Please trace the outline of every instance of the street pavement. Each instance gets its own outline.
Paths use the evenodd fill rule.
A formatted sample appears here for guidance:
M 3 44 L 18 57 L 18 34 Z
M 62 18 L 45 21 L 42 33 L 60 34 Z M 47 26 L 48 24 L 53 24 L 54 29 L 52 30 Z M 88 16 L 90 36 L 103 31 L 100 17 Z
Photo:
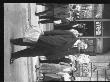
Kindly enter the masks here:
M 30 82 L 34 80 L 34 81 L 36 80 L 35 65 L 38 64 L 39 64 L 37 55 L 36 57 L 32 57 L 31 59 L 31 57 L 27 58 L 28 57 L 23 57 L 15 60 L 13 64 L 10 65 L 10 62 L 11 52 L 16 52 L 26 48 L 26 46 L 22 46 L 14 45 L 10 44 L 10 39 L 19 38 L 24 36 L 24 34 L 27 24 L 27 20 L 26 22 L 27 18 L 26 16 L 27 14 L 27 9 L 26 11 L 27 6 L 26 3 L 4 3 L 4 82 Z M 38 27 L 38 31 L 39 30 L 39 26 L 42 30 L 46 30 L 46 25 L 38 24 L 38 23 L 39 18 L 38 17 L 34 15 L 35 9 L 35 3 L 30 5 L 31 7 L 31 25 Z M 37 12 L 40 12 L 45 8 L 43 7 L 39 5 L 38 4 Z
M 21 3 L 4 3 L 4 82 L 28 82 L 28 75 L 27 62 L 27 58 L 20 58 L 14 61 L 14 63 L 10 65 L 10 59 L 12 50 L 14 52 L 27 48 L 25 47 L 27 46 L 15 46 L 11 47 L 10 40 L 11 39 L 22 37 L 23 37 L 23 28 L 25 27 L 26 23 L 26 15 L 25 4 Z

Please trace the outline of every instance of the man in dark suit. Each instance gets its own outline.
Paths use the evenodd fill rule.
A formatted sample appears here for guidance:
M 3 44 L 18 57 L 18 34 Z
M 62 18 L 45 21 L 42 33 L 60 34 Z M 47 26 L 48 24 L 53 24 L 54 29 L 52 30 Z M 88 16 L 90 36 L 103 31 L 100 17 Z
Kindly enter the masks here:
M 11 40 L 11 44 L 12 43 L 16 45 L 30 46 L 32 47 L 16 52 L 12 53 L 11 60 L 13 61 L 15 59 L 22 57 L 30 57 L 41 56 L 45 56 L 50 59 L 56 59 L 60 57 L 63 57 L 69 54 L 73 54 L 78 53 L 78 49 L 77 47 L 73 47 L 73 45 L 77 40 L 77 39 L 73 32 L 72 31 L 64 30 L 54 30 L 52 31 L 48 31 L 44 32 L 44 35 L 41 35 L 38 40 L 38 41 L 30 43 L 31 42 L 23 42 L 23 38 L 20 38 Z
M 71 22 L 68 24 L 64 23 L 66 24 L 55 24 L 54 27 L 55 30 L 67 30 L 74 29 L 78 31 L 79 33 L 83 33 L 83 36 L 85 36 L 85 33 L 87 29 L 86 24 L 82 22 L 82 23 L 79 21 L 73 21 L 75 22 Z
M 69 12 L 69 8 L 68 4 L 54 4 L 56 3 L 52 4 L 44 5 L 48 7 L 48 9 L 42 12 L 35 13 L 36 16 L 39 16 L 39 19 L 46 19 L 38 22 L 44 24 L 49 23 L 54 23 L 54 21 L 61 20 L 61 21 L 67 23 L 65 22 L 69 22 L 70 21 L 65 18 L 71 17 L 70 16 Z

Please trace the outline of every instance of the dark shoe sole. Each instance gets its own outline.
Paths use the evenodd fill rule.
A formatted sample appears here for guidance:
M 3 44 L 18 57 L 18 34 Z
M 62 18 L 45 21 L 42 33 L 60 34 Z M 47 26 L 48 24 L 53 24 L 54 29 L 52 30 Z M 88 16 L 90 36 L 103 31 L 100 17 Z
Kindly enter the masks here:
M 12 64 L 14 62 L 15 58 L 14 59 L 12 53 L 14 52 L 11 52 L 10 64 Z
M 10 60 L 10 64 L 11 64 L 15 61 L 14 60 L 12 57 Z
M 41 16 L 39 14 L 35 12 L 35 16 Z

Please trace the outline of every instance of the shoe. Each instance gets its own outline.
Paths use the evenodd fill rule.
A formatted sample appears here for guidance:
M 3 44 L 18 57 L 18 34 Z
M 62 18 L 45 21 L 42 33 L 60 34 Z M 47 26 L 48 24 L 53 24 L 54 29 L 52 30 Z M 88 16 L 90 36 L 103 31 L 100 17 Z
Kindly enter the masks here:
M 15 59 L 13 58 L 10 59 L 10 64 L 12 64 L 13 63 Z
M 12 64 L 16 58 L 13 57 L 13 53 L 11 53 L 10 64 Z
M 40 24 L 40 21 L 38 21 L 38 24 Z
M 14 40 L 12 39 L 10 39 L 10 43 L 14 43 Z
M 46 19 L 41 17 L 43 16 L 39 16 L 39 19 Z
M 15 44 L 15 45 L 23 41 L 21 40 L 23 39 L 10 39 L 10 43 Z
M 35 12 L 35 16 L 40 16 L 38 15 L 40 14 Z

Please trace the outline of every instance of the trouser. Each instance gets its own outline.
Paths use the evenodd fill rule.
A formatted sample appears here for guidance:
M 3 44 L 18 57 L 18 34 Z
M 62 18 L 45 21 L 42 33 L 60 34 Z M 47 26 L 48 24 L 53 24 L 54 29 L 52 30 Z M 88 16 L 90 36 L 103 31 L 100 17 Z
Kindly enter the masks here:
M 43 3 L 39 4 L 47 7 L 48 7 L 48 9 L 43 11 L 44 12 L 35 13 L 36 16 L 38 16 L 50 13 L 53 15 L 54 15 L 54 8 L 60 7 L 65 5 L 59 4 L 51 4 L 53 3 L 49 4 L 41 4 Z M 55 5 L 56 5 L 56 6 L 55 7 Z
M 58 7 L 61 7 L 65 5 L 68 5 L 66 4 L 61 4 L 49 3 L 36 3 L 36 5 L 41 5 L 47 7 L 51 8 L 49 7 L 56 7 L 54 8 Z
M 56 24 L 58 25 L 54 25 L 54 29 L 57 30 L 69 30 L 74 28 L 72 26 L 68 24 L 69 25 L 58 24 L 60 25 Z
M 57 18 L 53 16 L 41 16 L 38 18 L 43 19 L 47 19 L 45 20 L 44 20 L 38 22 L 44 24 L 47 23 L 55 23 L 53 22 L 61 19 L 59 18 Z
M 48 7 L 53 6 L 53 4 L 45 3 L 36 3 L 36 5 L 40 5 Z
M 40 63 L 52 63 L 59 64 L 61 62 L 70 63 L 72 61 L 70 59 L 66 58 L 60 58 L 60 59 L 48 60 L 41 60 Z
M 39 16 L 40 19 L 48 19 L 55 20 L 59 20 L 61 18 L 57 18 L 53 16 L 49 16 L 45 15 L 43 16 Z
M 53 7 L 52 7 L 48 8 L 48 9 L 41 12 L 35 13 L 36 16 L 38 16 L 46 14 L 47 16 L 47 14 L 54 15 L 54 11 Z
M 45 56 L 45 54 L 48 54 L 49 51 L 48 50 L 52 49 L 52 46 L 48 44 L 46 44 L 45 42 L 42 42 L 42 40 L 39 39 L 38 42 L 35 43 L 23 42 L 23 38 L 14 39 L 13 44 L 16 44 L 16 45 L 21 45 L 21 46 L 24 46 L 25 45 L 25 46 L 30 46 L 31 47 L 26 49 L 12 53 L 11 58 L 14 58 L 14 59 L 20 58 L 20 57 L 35 57 L 35 56 Z M 47 50 L 47 49 L 49 49 Z
M 23 42 L 23 38 L 16 38 L 18 39 L 14 39 L 9 42 L 13 43 L 14 45 L 27 46 L 34 46 L 35 42 L 31 41 L 33 42 Z

